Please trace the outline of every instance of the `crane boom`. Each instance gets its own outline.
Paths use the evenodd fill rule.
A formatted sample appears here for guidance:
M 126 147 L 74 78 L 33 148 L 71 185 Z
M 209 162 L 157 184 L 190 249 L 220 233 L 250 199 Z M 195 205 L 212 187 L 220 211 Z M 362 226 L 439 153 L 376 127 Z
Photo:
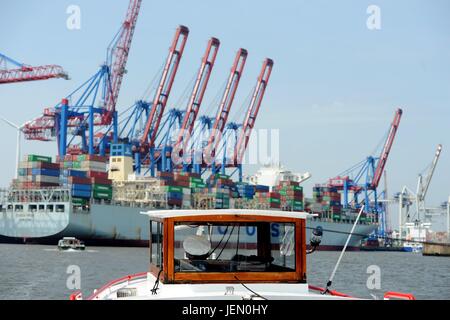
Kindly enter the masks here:
M 174 145 L 174 149 L 178 149 L 182 143 L 183 145 L 182 151 L 184 150 L 192 133 L 197 116 L 205 93 L 220 45 L 220 41 L 215 38 L 211 38 L 209 41 L 204 55 L 202 61 L 193 89 L 181 127 L 175 144 Z
M 53 78 L 62 78 L 67 80 L 68 76 L 61 66 L 57 65 L 29 66 L 18 62 L 0 53 L 0 64 L 4 65 L 4 69 L 0 69 L 0 84 L 14 83 L 19 82 L 31 81 L 40 80 L 45 80 Z M 6 61 L 18 67 L 19 68 L 11 69 L 6 68 Z
M 184 26 L 179 26 L 176 31 L 166 62 L 160 81 L 159 85 L 154 98 L 150 114 L 147 120 L 146 125 L 141 140 L 142 151 L 146 151 L 147 148 L 154 146 L 156 136 L 164 111 L 177 71 L 189 33 L 189 29 Z
M 392 122 L 388 136 L 383 148 L 382 152 L 377 165 L 371 185 L 371 188 L 376 189 L 378 186 L 384 170 L 390 151 L 398 129 L 403 111 L 399 107 L 396 111 L 393 122 Z
M 115 45 L 112 49 L 111 54 L 113 59 L 111 66 L 110 87 L 106 94 L 105 103 L 105 108 L 107 112 L 104 117 L 103 124 L 109 124 L 112 118 L 112 114 L 115 110 L 116 105 L 124 74 L 129 52 L 140 9 L 142 0 L 130 0 L 125 20 L 123 23 L 119 36 Z
M 238 51 L 235 58 L 226 87 L 221 100 L 216 118 L 209 137 L 206 152 L 204 153 L 214 157 L 216 151 L 225 127 L 238 86 L 242 75 L 248 54 L 246 50 L 241 48 Z
M 234 164 L 241 164 L 246 150 L 248 145 L 249 139 L 257 117 L 264 95 L 271 73 L 273 65 L 273 60 L 267 58 L 264 62 L 260 74 L 258 78 L 256 87 L 248 109 L 236 147 L 233 158 Z
M 428 173 L 426 177 L 425 183 L 420 185 L 420 189 L 418 194 L 417 197 L 419 201 L 423 201 L 425 198 L 429 187 L 436 167 L 442 150 L 442 146 L 443 145 L 439 144 L 435 153 L 435 155 L 432 163 Z

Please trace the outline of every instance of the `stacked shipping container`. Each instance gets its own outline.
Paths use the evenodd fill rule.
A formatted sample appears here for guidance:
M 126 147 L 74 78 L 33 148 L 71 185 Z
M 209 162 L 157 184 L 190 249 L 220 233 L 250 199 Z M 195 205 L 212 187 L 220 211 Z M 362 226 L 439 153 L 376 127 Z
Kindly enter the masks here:
M 323 211 L 328 214 L 328 218 L 332 218 L 334 220 L 341 220 L 341 212 L 342 208 L 341 203 L 341 196 L 336 187 L 332 187 L 324 186 L 317 185 L 313 187 L 313 199 L 315 203 L 321 204 Z
M 52 162 L 50 157 L 35 155 L 27 155 L 19 164 L 18 172 L 17 187 L 24 189 L 33 189 L 40 188 L 59 187 L 59 176 L 60 172 L 58 164 Z
M 281 209 L 289 211 L 304 211 L 303 193 L 303 189 L 298 182 L 290 181 L 281 181 L 278 186 L 273 189 L 278 192 L 279 192 L 280 196 L 281 204 Z

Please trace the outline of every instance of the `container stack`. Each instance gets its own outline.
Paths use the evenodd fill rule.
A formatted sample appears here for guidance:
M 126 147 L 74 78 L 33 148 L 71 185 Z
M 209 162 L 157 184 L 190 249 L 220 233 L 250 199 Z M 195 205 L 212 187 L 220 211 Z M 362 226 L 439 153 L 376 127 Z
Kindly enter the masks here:
M 91 193 L 92 189 L 91 180 L 87 178 L 86 172 L 80 170 L 72 169 L 61 169 L 61 173 L 60 177 L 61 185 L 64 187 L 70 188 L 71 192 L 72 198 L 73 203 L 81 205 L 86 204 L 91 197 Z
M 209 191 L 211 195 L 214 199 L 216 209 L 230 209 L 230 197 L 237 197 L 238 195 L 236 187 L 232 179 L 228 175 L 222 174 L 212 174 L 207 180 L 207 184 L 209 187 Z
M 23 160 L 19 165 L 18 172 L 17 186 L 22 189 L 49 188 L 59 186 L 59 180 L 60 170 L 57 163 L 52 163 L 51 157 L 36 155 L 30 154 L 32 155 L 26 155 Z
M 182 188 L 181 193 L 182 191 L 182 199 L 181 197 L 182 202 L 181 206 L 184 208 L 191 208 L 192 203 L 191 194 L 191 189 L 192 179 L 196 179 L 200 176 L 194 173 L 184 172 L 178 172 L 174 174 L 174 180 L 177 185 L 178 186 Z
M 274 190 L 280 193 L 281 207 L 283 210 L 292 211 L 303 211 L 304 209 L 303 193 L 303 189 L 298 182 L 292 181 L 281 181 L 278 186 L 275 187 Z
M 334 220 L 341 220 L 341 196 L 336 187 L 332 187 L 322 186 L 316 185 L 313 189 L 313 198 L 316 203 L 320 203 L 322 206 L 323 212 L 329 213 L 329 218 L 332 218 Z
M 166 193 L 167 199 L 167 203 L 169 207 L 179 207 L 190 208 L 191 204 L 191 199 L 190 178 L 188 174 L 181 173 L 161 172 L 157 174 L 162 191 Z
M 94 155 L 66 155 L 60 162 L 60 166 L 62 171 L 61 178 L 62 185 L 70 188 L 73 197 L 72 202 L 83 204 L 87 202 L 87 199 L 93 198 L 99 200 L 111 200 L 113 192 L 112 189 L 112 181 L 108 179 L 107 166 L 108 159 L 106 157 Z
M 256 199 L 257 204 L 261 206 L 264 206 L 271 209 L 280 209 L 281 207 L 281 197 L 280 193 L 276 191 L 270 192 L 270 187 L 268 186 L 259 185 L 255 185 L 255 194 L 254 199 Z
M 255 186 L 251 185 L 247 183 L 242 182 L 238 182 L 237 184 L 236 182 L 236 188 L 238 195 L 239 198 L 244 198 L 242 199 L 250 200 L 254 198 L 255 194 Z

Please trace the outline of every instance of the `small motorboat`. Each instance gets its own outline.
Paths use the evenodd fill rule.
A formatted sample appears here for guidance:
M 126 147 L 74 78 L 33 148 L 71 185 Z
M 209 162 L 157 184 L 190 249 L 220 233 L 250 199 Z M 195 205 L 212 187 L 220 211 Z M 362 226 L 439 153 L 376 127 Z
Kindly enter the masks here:
M 73 237 L 64 237 L 64 238 L 58 241 L 58 249 L 62 251 L 81 251 L 85 250 L 85 244 L 81 241 L 80 240 Z
M 165 299 L 188 300 L 303 300 L 358 299 L 349 295 L 330 290 L 308 285 L 306 277 L 306 260 L 307 254 L 314 252 L 321 239 L 322 229 L 314 230 L 309 250 L 306 245 L 306 219 L 314 215 L 304 212 L 296 212 L 261 210 L 164 210 L 144 212 L 150 218 L 150 265 L 148 271 L 140 274 L 131 275 L 109 282 L 89 296 L 86 300 L 134 300 L 138 299 L 147 300 Z M 389 292 L 384 299 L 415 299 L 412 295 Z M 80 300 L 84 298 L 79 290 L 70 296 L 70 300 Z

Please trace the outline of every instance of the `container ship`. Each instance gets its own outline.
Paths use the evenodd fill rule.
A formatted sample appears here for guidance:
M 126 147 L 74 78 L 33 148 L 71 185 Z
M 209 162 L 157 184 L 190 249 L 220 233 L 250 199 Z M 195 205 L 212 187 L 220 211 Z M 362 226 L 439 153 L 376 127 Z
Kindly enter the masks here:
M 199 174 L 182 172 L 158 172 L 156 177 L 143 177 L 133 173 L 132 157 L 116 156 L 105 157 L 89 155 L 69 155 L 55 162 L 49 157 L 28 154 L 19 165 L 18 175 L 9 188 L 2 191 L 0 221 L 0 240 L 4 242 L 54 244 L 63 237 L 75 237 L 93 245 L 147 246 L 149 238 L 148 220 L 141 212 L 151 209 L 248 209 L 303 211 L 316 213 L 317 217 L 308 222 L 307 228 L 311 231 L 319 225 L 324 229 L 321 250 L 338 250 L 343 247 L 356 217 L 356 212 L 344 212 L 340 203 L 340 195 L 336 189 L 324 186 L 314 186 L 312 199 L 304 198 L 303 187 L 299 184 L 310 174 L 296 175 L 278 166 L 265 167 L 245 182 L 234 182 L 229 176 L 222 174 L 212 174 L 205 180 Z M 349 249 L 357 250 L 362 239 L 372 233 L 378 226 L 375 216 L 364 216 L 357 226 L 349 244 Z M 278 232 L 275 225 L 272 232 Z M 267 185 L 259 184 L 265 180 Z M 253 231 L 247 230 L 249 236 Z

